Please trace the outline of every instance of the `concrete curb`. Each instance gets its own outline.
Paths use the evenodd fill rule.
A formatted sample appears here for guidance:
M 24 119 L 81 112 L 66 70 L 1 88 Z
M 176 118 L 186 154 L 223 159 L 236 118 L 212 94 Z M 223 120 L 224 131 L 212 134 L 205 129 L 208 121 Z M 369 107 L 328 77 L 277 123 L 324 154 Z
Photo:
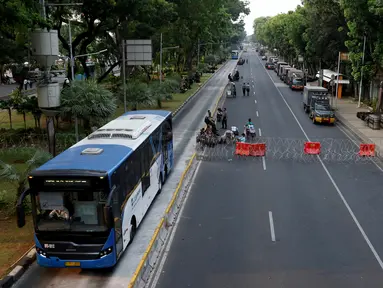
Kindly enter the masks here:
M 36 251 L 34 245 L 30 250 L 25 253 L 15 264 L 11 266 L 12 270 L 4 278 L 0 280 L 0 288 L 8 288 L 15 284 L 26 271 L 34 262 L 36 259 Z M 173 117 L 177 115 L 193 98 L 197 96 L 197 95 L 211 80 L 216 73 L 226 66 L 226 65 L 230 60 L 229 58 L 221 67 L 214 72 L 208 80 L 195 91 L 192 95 L 188 97 L 182 105 L 175 111 L 172 114 Z M 182 176 L 176 191 L 170 204 L 174 204 L 175 198 L 178 194 L 178 190 L 180 190 L 182 184 L 185 177 L 189 169 L 193 162 L 195 155 L 193 155 L 192 159 L 191 159 L 187 168 Z M 159 227 L 161 227 L 163 221 L 161 221 Z M 147 253 L 145 251 L 144 258 Z M 222 99 L 222 94 L 221 96 L 219 99 Z M 217 110 L 218 101 L 216 107 Z M 134 287 L 139 287 L 137 286 L 131 286 Z
M 10 272 L 9 272 L 7 276 L 0 280 L 0 288 L 9 288 L 18 281 L 25 272 L 32 264 L 36 259 L 36 252 L 34 247 L 33 247 L 22 257 L 20 259 Z

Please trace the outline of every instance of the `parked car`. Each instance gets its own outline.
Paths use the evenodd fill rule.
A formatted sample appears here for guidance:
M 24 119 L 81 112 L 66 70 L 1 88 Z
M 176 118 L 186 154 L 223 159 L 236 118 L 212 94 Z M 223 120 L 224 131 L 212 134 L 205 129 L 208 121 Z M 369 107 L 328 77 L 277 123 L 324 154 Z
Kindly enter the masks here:
M 268 62 L 265 64 L 265 68 L 269 70 L 273 70 L 275 67 L 274 63 L 270 62 Z
M 265 54 L 263 57 L 262 55 L 262 60 L 267 60 L 267 56 Z

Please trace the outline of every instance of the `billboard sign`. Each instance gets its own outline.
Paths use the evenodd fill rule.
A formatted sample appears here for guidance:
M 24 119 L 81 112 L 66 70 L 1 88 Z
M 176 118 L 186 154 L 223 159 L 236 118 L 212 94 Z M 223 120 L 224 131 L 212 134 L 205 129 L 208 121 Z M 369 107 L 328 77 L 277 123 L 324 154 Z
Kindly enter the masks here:
M 152 64 L 152 41 L 150 40 L 126 40 L 126 57 L 127 65 L 130 66 L 135 66 L 139 65 L 144 66 L 151 66 Z

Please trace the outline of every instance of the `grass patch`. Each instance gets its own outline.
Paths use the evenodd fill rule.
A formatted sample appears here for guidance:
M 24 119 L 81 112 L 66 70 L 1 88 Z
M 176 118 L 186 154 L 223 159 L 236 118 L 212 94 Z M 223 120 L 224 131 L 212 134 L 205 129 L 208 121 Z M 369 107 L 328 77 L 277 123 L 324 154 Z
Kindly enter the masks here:
M 16 110 L 12 110 L 12 128 L 15 129 L 24 129 L 24 124 L 23 115 L 17 112 Z M 10 127 L 8 111 L 4 110 L 0 110 L 0 129 L 10 129 Z M 28 113 L 27 115 L 26 113 L 26 127 L 29 128 L 35 128 L 35 122 L 34 118 L 32 114 Z M 41 120 L 41 126 L 45 126 L 45 119 L 44 115 L 42 115 Z
M 34 243 L 33 238 L 33 234 L 34 230 L 32 220 L 30 216 L 26 217 L 26 226 L 19 230 L 16 225 L 16 221 L 15 217 L 4 217 L 0 215 L 0 279 L 4 277 L 8 273 L 10 269 L 9 267 L 13 264 L 25 253 L 32 247 Z
M 9 267 L 17 261 L 33 244 L 33 227 L 31 217 L 27 217 L 27 223 L 25 227 L 21 229 L 17 228 L 14 214 L 15 210 L 16 193 L 17 183 L 0 180 L 0 263 L 0 279 L 9 271 Z M 32 157 L 36 150 L 32 148 L 24 148 L 18 149 L 14 149 L 4 149 L 0 151 L 0 160 L 15 167 L 19 171 L 25 171 L 26 167 L 25 162 Z

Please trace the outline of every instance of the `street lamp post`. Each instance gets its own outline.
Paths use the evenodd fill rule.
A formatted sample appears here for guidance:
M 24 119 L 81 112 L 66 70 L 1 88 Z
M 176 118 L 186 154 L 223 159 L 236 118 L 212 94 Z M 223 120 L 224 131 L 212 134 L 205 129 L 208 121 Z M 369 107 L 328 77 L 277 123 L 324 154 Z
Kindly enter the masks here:
M 363 68 L 365 57 L 366 38 L 366 35 L 364 35 L 363 53 L 362 60 L 361 75 L 359 91 L 358 106 L 358 108 L 360 108 L 361 102 L 362 91 L 363 77 Z
M 160 50 L 160 66 L 159 70 L 160 70 L 159 76 L 160 78 L 160 83 L 162 83 L 162 68 L 163 62 L 162 64 L 163 60 L 163 51 L 165 50 L 178 49 L 179 47 L 180 46 L 169 47 L 165 47 L 164 49 L 163 44 L 163 34 L 161 33 Z

